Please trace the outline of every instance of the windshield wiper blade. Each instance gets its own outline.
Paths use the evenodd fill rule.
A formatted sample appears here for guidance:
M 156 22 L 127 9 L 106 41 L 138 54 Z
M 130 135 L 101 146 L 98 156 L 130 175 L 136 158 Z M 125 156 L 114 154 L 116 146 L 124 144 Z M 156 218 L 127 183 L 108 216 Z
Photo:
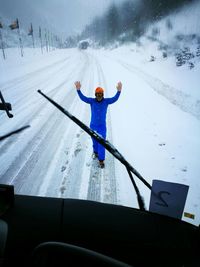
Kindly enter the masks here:
M 24 126 L 18 129 L 6 134 L 7 135 L 1 136 L 0 137 L 0 141 L 1 141 L 14 134 L 16 134 L 20 132 L 29 127 L 31 126 L 29 125 L 25 125 L 27 126 Z

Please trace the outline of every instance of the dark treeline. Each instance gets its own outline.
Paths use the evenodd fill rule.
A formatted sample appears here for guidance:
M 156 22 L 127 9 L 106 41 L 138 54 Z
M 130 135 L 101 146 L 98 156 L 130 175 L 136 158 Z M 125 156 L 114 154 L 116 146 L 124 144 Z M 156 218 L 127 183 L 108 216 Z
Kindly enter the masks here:
M 198 0 L 134 0 L 128 0 L 119 6 L 119 5 L 112 4 L 108 9 L 103 16 L 95 18 L 89 26 L 88 24 L 78 39 L 84 39 L 89 38 L 93 40 L 102 45 L 113 42 L 114 40 L 125 41 L 134 41 L 140 36 L 144 33 L 148 25 L 153 22 L 157 21 L 180 8 L 184 5 L 190 3 L 197 1 Z

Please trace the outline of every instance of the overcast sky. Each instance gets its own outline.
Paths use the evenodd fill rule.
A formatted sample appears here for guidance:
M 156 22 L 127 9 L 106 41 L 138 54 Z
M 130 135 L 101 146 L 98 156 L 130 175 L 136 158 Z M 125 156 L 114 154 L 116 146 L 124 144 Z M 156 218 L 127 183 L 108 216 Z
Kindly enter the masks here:
M 119 4 L 127 0 L 33 0 L 0 0 L 0 17 L 4 17 L 11 20 L 19 17 L 19 23 L 21 23 L 21 27 L 28 28 L 32 21 L 34 27 L 42 26 L 40 27 L 46 27 L 50 30 L 56 31 L 56 32 L 64 37 L 71 34 L 75 34 L 81 31 L 87 23 L 88 24 L 96 16 L 102 14 L 111 3 Z

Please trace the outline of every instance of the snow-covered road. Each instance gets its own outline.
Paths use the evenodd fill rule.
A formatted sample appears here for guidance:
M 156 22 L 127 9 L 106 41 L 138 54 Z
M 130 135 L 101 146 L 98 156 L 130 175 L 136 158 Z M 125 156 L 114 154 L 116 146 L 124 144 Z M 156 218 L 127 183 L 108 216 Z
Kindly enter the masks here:
M 39 51 L 31 56 L 31 50 L 24 51 L 30 56 L 14 62 L 14 59 L 6 62 L 0 62 L 3 68 L 0 80 L 0 88 L 6 101 L 12 104 L 14 118 L 8 119 L 4 112 L 0 112 L 0 136 L 26 125 L 32 126 L 21 132 L 5 140 L 0 143 L 0 183 L 14 184 L 16 193 L 21 194 L 88 199 L 110 203 L 117 203 L 137 207 L 137 202 L 134 190 L 124 167 L 110 154 L 106 153 L 106 166 L 104 170 L 97 168 L 95 161 L 91 159 L 92 149 L 90 137 L 39 94 L 37 90 L 39 89 L 53 99 L 86 124 L 89 125 L 90 115 L 90 107 L 79 100 L 74 87 L 74 82 L 80 79 L 84 95 L 94 96 L 94 89 L 98 86 L 105 87 L 105 95 L 110 97 L 115 94 L 117 82 L 121 80 L 123 84 L 122 94 L 118 102 L 110 106 L 107 119 L 108 131 L 108 139 L 142 175 L 151 184 L 153 179 L 162 179 L 191 185 L 187 212 L 195 213 L 199 206 L 200 200 L 200 189 L 198 181 L 199 166 L 198 161 L 199 156 L 200 110 L 199 100 L 188 95 L 157 77 L 147 73 L 129 60 L 112 55 L 104 51 L 69 49 L 67 50 L 57 50 L 45 55 L 40 55 Z M 143 195 L 148 209 L 150 192 L 140 181 L 136 180 Z
M 0 175 L 2 183 L 10 184 L 14 184 L 16 193 L 32 195 L 46 195 L 59 197 L 80 198 L 84 198 L 107 202 L 116 203 L 116 186 L 114 166 L 114 160 L 109 154 L 105 170 L 101 170 L 95 166 L 91 157 L 92 152 L 91 147 L 91 139 L 81 129 L 53 107 L 36 92 L 40 89 L 62 105 L 66 109 L 88 124 L 90 113 L 85 105 L 80 105 L 80 102 L 72 85 L 76 79 L 81 80 L 88 88 L 87 94 L 93 94 L 94 83 L 102 83 L 104 80 L 104 75 L 98 62 L 91 56 L 86 53 L 78 51 L 70 56 L 66 56 L 46 66 L 42 66 L 35 70 L 24 75 L 23 72 L 20 76 L 1 85 L 4 97 L 12 103 L 14 117 L 12 121 L 12 127 L 9 120 L 5 120 L 5 114 L 1 112 L 1 130 L 8 131 L 29 124 L 31 127 L 22 133 L 11 137 L 0 144 L 0 158 L 1 164 Z M 111 140 L 111 128 L 108 136 Z M 99 174 L 94 174 L 97 170 Z

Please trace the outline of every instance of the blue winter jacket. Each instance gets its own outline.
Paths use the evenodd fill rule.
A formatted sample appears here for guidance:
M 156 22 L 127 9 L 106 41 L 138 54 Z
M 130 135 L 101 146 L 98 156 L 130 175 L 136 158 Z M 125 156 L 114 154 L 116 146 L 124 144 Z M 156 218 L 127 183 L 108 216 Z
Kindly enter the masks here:
M 78 96 L 79 94 L 80 99 L 86 103 L 90 104 L 91 108 L 91 119 L 90 126 L 105 126 L 106 124 L 106 116 L 108 105 L 111 104 L 115 103 L 118 99 L 120 95 L 120 91 L 117 91 L 117 92 L 114 97 L 108 98 L 103 98 L 100 102 L 96 100 L 96 98 L 87 97 L 80 91 L 82 90 L 77 90 Z

